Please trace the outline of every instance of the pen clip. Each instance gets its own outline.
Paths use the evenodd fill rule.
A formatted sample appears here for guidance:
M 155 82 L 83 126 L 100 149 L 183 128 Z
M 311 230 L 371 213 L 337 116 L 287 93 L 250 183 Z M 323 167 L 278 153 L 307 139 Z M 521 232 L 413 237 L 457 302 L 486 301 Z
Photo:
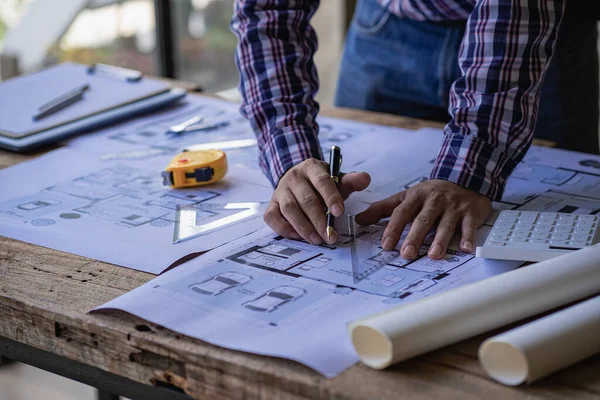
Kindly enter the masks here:
M 88 74 L 98 74 L 110 76 L 119 79 L 124 80 L 128 82 L 137 82 L 141 80 L 143 76 L 141 72 L 134 70 L 110 65 L 97 63 L 89 66 L 87 70 Z

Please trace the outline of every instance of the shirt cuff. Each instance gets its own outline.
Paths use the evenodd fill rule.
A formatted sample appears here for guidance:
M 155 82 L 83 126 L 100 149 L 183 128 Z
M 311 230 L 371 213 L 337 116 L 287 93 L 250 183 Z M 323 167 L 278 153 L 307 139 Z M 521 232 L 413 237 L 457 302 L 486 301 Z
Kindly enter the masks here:
M 509 158 L 507 154 L 500 149 L 473 135 L 453 134 L 446 134 L 429 179 L 439 179 L 453 182 L 486 196 L 492 200 L 498 201 L 502 198 L 506 181 L 518 163 Z
M 295 126 L 297 127 L 288 127 L 271 132 L 266 142 L 262 143 L 259 163 L 266 176 L 275 188 L 279 181 L 289 169 L 307 159 L 315 158 L 323 161 L 323 155 L 318 141 L 317 134 L 308 128 Z

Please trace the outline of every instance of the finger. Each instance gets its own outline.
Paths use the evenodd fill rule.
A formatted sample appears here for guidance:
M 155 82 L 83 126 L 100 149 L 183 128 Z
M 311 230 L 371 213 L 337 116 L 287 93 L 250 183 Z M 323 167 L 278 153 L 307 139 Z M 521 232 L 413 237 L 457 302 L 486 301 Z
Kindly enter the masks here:
M 421 203 L 415 198 L 411 198 L 404 201 L 393 210 L 390 221 L 387 226 L 382 236 L 382 246 L 384 250 L 391 250 L 395 248 L 407 224 L 414 216 L 417 213 Z
M 475 219 L 471 213 L 467 213 L 463 218 L 461 226 L 461 241 L 460 247 L 462 251 L 470 253 L 473 252 L 476 232 L 478 225 Z
M 310 182 L 319 194 L 332 214 L 337 217 L 341 216 L 344 211 L 344 201 L 334 181 L 329 174 L 320 164 L 315 164 L 307 170 L 307 176 Z
M 264 214 L 263 219 L 271 229 L 278 234 L 284 237 L 290 238 L 292 239 L 301 240 L 302 238 L 296 231 L 289 222 L 287 222 L 281 213 L 278 202 L 272 201 L 267 208 Z
M 405 198 L 405 192 L 401 192 L 385 199 L 372 203 L 366 210 L 356 215 L 355 221 L 361 225 L 368 225 L 373 224 L 384 218 L 389 217 Z
M 424 206 L 415 219 L 407 236 L 403 243 L 401 251 L 402 256 L 407 259 L 413 259 L 417 256 L 418 250 L 421 246 L 425 237 L 435 223 L 439 216 L 443 211 L 442 207 L 440 207 L 429 200 Z
M 350 194 L 357 191 L 361 191 L 367 188 L 371 181 L 371 178 L 369 174 L 364 172 L 349 172 L 351 173 L 342 174 L 340 181 L 340 185 L 339 189 L 341 196 L 345 199 L 350 196 Z
M 428 252 L 429 257 L 433 259 L 441 259 L 444 257 L 447 248 L 456 230 L 457 225 L 460 220 L 460 214 L 454 210 L 447 210 L 443 215 L 438 225 L 435 237 Z
M 291 224 L 294 229 L 304 240 L 317 245 L 322 243 L 321 236 L 316 232 L 314 227 L 304 214 L 292 192 L 286 189 L 279 197 L 278 201 L 280 206 L 281 215 Z
M 309 220 L 318 233 L 324 241 L 334 243 L 337 238 L 337 233 L 328 240 L 327 238 L 326 229 L 327 222 L 326 219 L 326 214 L 320 198 L 313 188 L 306 182 L 290 186 L 292 192 L 304 214 Z

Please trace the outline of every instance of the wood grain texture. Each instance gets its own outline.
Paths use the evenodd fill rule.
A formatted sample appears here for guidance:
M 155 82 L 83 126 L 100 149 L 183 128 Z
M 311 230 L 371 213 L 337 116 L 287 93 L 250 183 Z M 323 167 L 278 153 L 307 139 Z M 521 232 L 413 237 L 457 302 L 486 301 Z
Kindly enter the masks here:
M 566 398 L 595 399 L 600 398 L 600 355 L 589 359 L 528 387 L 510 388 L 495 383 L 487 377 L 476 359 L 476 351 L 484 336 L 477 337 L 406 362 L 384 371 L 374 371 L 362 365 L 355 366 L 334 379 L 328 380 L 304 366 L 290 361 L 242 353 L 216 347 L 195 339 L 188 338 L 164 328 L 119 311 L 88 314 L 90 310 L 149 281 L 153 275 L 116 266 L 6 238 L 0 237 L 0 335 L 150 385 L 166 382 L 181 388 L 196 399 L 339 399 L 343 400 L 408 398 L 415 399 L 562 399 Z M 354 110 L 330 109 L 322 112 L 327 115 L 408 128 L 440 125 L 399 117 Z M 8 166 L 32 157 L 0 152 L 0 167 Z

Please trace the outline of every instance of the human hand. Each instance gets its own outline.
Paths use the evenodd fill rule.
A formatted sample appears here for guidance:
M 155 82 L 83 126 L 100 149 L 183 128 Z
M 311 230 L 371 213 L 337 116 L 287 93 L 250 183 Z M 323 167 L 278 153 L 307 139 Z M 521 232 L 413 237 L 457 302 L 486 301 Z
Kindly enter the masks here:
M 303 239 L 314 244 L 320 244 L 324 241 L 330 244 L 337 242 L 338 235 L 335 231 L 330 239 L 327 239 L 326 230 L 326 217 L 324 206 L 325 204 L 336 218 L 344 214 L 344 201 L 352 192 L 364 190 L 370 184 L 370 176 L 363 172 L 353 172 L 342 175 L 338 189 L 329 175 L 328 163 L 315 159 L 308 159 L 288 170 L 280 180 L 264 215 L 265 222 L 277 233 L 282 236 L 294 239 Z
M 486 219 L 491 211 L 491 201 L 486 197 L 452 182 L 434 179 L 420 183 L 404 191 L 372 204 L 363 212 L 356 216 L 357 223 L 367 225 L 375 223 L 381 219 L 392 216 L 382 236 L 382 246 L 384 250 L 391 250 L 395 248 L 406 225 L 414 218 L 413 223 L 408 234 L 401 247 L 401 256 L 407 259 L 413 259 L 417 256 L 424 239 L 435 223 L 439 220 L 436 234 L 428 252 L 429 257 L 433 259 L 442 259 L 457 227 L 461 229 L 460 247 L 462 251 L 473 252 L 476 230 Z

